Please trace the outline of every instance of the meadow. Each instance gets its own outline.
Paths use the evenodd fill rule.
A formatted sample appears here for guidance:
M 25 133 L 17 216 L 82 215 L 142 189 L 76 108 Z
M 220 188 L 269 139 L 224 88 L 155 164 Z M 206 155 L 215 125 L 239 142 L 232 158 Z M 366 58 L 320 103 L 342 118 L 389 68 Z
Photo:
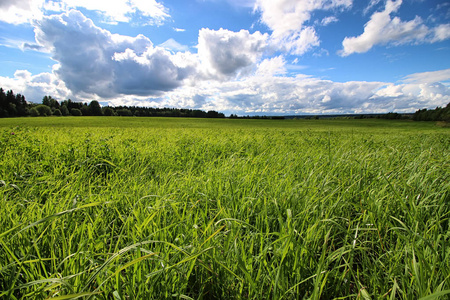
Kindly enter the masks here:
M 0 299 L 340 299 L 448 299 L 450 291 L 450 130 L 428 122 L 368 120 L 258 120 L 95 117 L 35 118 L 0 119 Z

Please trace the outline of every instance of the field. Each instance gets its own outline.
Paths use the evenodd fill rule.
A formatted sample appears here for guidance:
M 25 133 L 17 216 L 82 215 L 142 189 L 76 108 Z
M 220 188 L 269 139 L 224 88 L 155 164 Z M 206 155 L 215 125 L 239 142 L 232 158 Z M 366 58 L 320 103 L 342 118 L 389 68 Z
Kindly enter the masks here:
M 427 122 L 364 120 L 262 120 L 77 117 L 0 119 L 0 299 L 343 299 L 448 299 L 450 291 L 450 130 Z

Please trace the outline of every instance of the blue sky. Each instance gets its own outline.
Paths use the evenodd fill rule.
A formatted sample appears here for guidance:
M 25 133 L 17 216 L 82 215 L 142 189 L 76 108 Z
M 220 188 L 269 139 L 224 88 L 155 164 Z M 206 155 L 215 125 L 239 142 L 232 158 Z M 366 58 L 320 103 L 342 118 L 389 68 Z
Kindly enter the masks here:
M 227 114 L 310 114 L 412 112 L 418 109 L 445 106 L 450 100 L 450 1 L 442 0 L 180 0 L 21 0 L 5 0 L 0 3 L 0 64 L 0 86 L 25 95 L 28 101 L 39 102 L 45 94 L 61 100 L 68 99 L 79 101 L 99 100 L 103 105 L 131 105 L 161 107 L 174 107 L 221 111 Z

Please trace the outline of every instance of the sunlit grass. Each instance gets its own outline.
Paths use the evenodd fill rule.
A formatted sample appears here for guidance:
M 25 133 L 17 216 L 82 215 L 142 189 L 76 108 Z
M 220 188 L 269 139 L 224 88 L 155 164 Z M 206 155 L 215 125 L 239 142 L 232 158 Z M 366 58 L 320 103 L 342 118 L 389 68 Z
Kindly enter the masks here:
M 0 220 L 0 298 L 11 299 L 162 299 L 354 299 L 416 299 L 431 295 L 446 297 L 450 289 L 449 130 L 430 123 L 390 122 L 375 120 L 203 120 L 151 118 L 27 118 L 0 120 Z

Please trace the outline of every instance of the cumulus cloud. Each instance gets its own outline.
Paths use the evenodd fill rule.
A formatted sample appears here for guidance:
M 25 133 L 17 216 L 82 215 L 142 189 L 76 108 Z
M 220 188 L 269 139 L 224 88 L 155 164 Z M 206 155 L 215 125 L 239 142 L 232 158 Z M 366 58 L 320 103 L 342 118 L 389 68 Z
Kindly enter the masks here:
M 110 99 L 125 95 L 157 97 L 184 85 L 195 85 L 196 81 L 213 79 L 218 80 L 227 80 L 250 75 L 255 71 L 267 46 L 268 35 L 257 32 L 252 34 L 245 30 L 234 32 L 222 29 L 218 30 L 202 29 L 199 34 L 198 54 L 193 54 L 184 46 L 171 39 L 158 46 L 154 45 L 150 39 L 142 35 L 132 37 L 114 34 L 97 26 L 76 9 L 57 15 L 45 16 L 40 20 L 34 21 L 36 44 L 28 43 L 25 48 L 49 52 L 53 60 L 57 62 L 52 72 L 77 98 L 99 97 Z M 275 68 L 271 72 L 280 73 Z
M 171 54 L 162 48 L 158 47 L 156 48 L 150 47 L 141 55 L 130 49 L 126 49 L 124 53 L 114 53 L 113 60 L 118 63 L 114 64 L 114 78 L 112 84 L 115 88 L 116 92 L 122 94 L 145 95 L 158 95 L 165 91 L 169 91 L 181 86 L 183 80 L 187 78 L 194 69 L 180 67 L 175 64 L 172 60 Z
M 297 114 L 306 113 L 316 114 L 323 113 L 365 113 L 376 112 L 385 113 L 390 111 L 403 112 L 411 112 L 424 107 L 432 107 L 444 105 L 450 101 L 450 89 L 440 83 L 422 84 L 403 84 L 397 85 L 380 82 L 364 82 L 358 81 L 341 83 L 315 78 L 308 78 L 274 77 L 271 81 L 254 78 L 249 78 L 245 83 L 236 83 L 242 85 L 241 90 L 237 89 L 230 93 L 221 94 L 224 103 L 228 103 L 228 107 L 240 107 L 241 113 L 268 113 L 272 112 Z
M 199 33 L 198 44 L 198 54 L 203 66 L 203 71 L 206 77 L 215 77 L 219 79 L 224 79 L 241 75 L 248 73 L 261 57 L 266 49 L 268 35 L 257 32 L 251 34 L 246 30 L 235 32 L 223 29 L 217 30 L 201 29 Z
M 298 55 L 302 55 L 310 50 L 314 47 L 320 46 L 320 41 L 318 37 L 314 28 L 309 26 L 298 32 L 292 34 L 287 37 L 282 39 L 282 43 L 286 50 L 292 54 Z
M 258 66 L 256 73 L 257 76 L 269 76 L 282 75 L 286 74 L 286 63 L 283 57 L 284 56 L 276 56 L 278 57 L 269 58 L 262 61 Z
M 26 101 L 41 102 L 43 95 L 51 95 L 58 99 L 66 99 L 71 97 L 72 95 L 65 85 L 64 82 L 59 79 L 53 73 L 41 73 L 37 75 L 32 75 L 28 70 L 17 70 L 14 74 L 14 78 L 4 77 L 0 77 L 0 82 L 2 82 L 2 87 L 6 90 L 12 90 L 16 93 L 20 93 L 26 96 Z
M 360 113 L 413 112 L 424 107 L 431 108 L 438 106 L 445 106 L 450 100 L 450 88 L 440 82 L 426 83 L 417 81 L 406 83 L 372 82 L 359 81 L 341 82 L 336 82 L 299 74 L 295 77 L 288 77 L 273 71 L 277 66 L 281 68 L 284 60 L 281 56 L 273 59 L 266 59 L 258 65 L 258 70 L 254 76 L 249 76 L 239 80 L 223 81 L 201 81 L 195 86 L 187 86 L 168 92 L 157 102 L 161 106 L 170 106 L 185 105 L 180 107 L 199 108 L 205 110 L 218 110 L 226 113 L 251 114 L 269 114 L 274 113 L 285 114 Z M 435 79 L 439 79 L 436 75 Z
M 59 67 L 53 71 L 66 85 L 74 93 L 88 93 L 107 98 L 115 97 L 119 94 L 157 95 L 163 92 L 180 86 L 189 73 L 189 69 L 185 66 L 178 66 L 174 61 L 173 54 L 160 47 L 154 47 L 152 42 L 146 37 L 142 35 L 131 37 L 113 34 L 94 25 L 92 21 L 84 16 L 80 11 L 72 10 L 67 13 L 45 17 L 36 23 L 35 33 L 36 41 L 50 51 L 53 59 L 59 63 Z
M 261 22 L 267 25 L 272 31 L 271 40 L 273 45 L 293 54 L 301 55 L 319 45 L 320 41 L 315 30 L 312 26 L 305 25 L 311 18 L 313 12 L 319 10 L 331 10 L 340 8 L 345 9 L 351 7 L 353 0 L 318 0 L 314 1 L 306 0 L 284 0 L 280 1 L 264 0 L 256 0 L 254 10 L 261 12 Z M 332 17 L 323 22 L 335 21 Z
M 438 106 L 444 106 L 450 102 L 450 88 L 439 82 L 432 83 L 423 83 L 395 84 L 391 83 L 376 91 L 372 97 L 376 104 L 382 103 L 387 107 L 391 106 L 390 111 L 407 111 L 411 112 L 423 108 L 434 108 Z
M 216 93 L 209 94 L 214 98 L 219 110 L 224 111 L 229 111 L 242 114 L 265 114 L 270 113 L 297 114 L 312 113 L 316 114 L 323 113 L 330 113 L 357 112 L 363 104 L 373 102 L 369 97 L 373 96 L 375 91 L 384 85 L 384 83 L 376 82 L 356 82 L 338 83 L 302 75 L 296 77 L 274 76 L 276 77 L 256 76 L 248 77 L 240 81 L 227 82 L 215 87 Z
M 383 11 L 374 13 L 364 27 L 364 31 L 361 35 L 354 37 L 346 37 L 342 43 L 343 49 L 338 53 L 342 56 L 347 56 L 354 53 L 363 53 L 368 51 L 376 45 L 398 45 L 411 43 L 416 44 L 416 43 L 435 42 L 444 40 L 450 38 L 450 32 L 449 34 L 450 25 L 446 23 L 435 28 L 430 28 L 425 25 L 420 17 L 416 16 L 413 20 L 407 21 L 403 21 L 398 17 L 391 18 L 391 14 L 396 13 L 402 4 L 402 0 L 393 1 L 388 0 Z

